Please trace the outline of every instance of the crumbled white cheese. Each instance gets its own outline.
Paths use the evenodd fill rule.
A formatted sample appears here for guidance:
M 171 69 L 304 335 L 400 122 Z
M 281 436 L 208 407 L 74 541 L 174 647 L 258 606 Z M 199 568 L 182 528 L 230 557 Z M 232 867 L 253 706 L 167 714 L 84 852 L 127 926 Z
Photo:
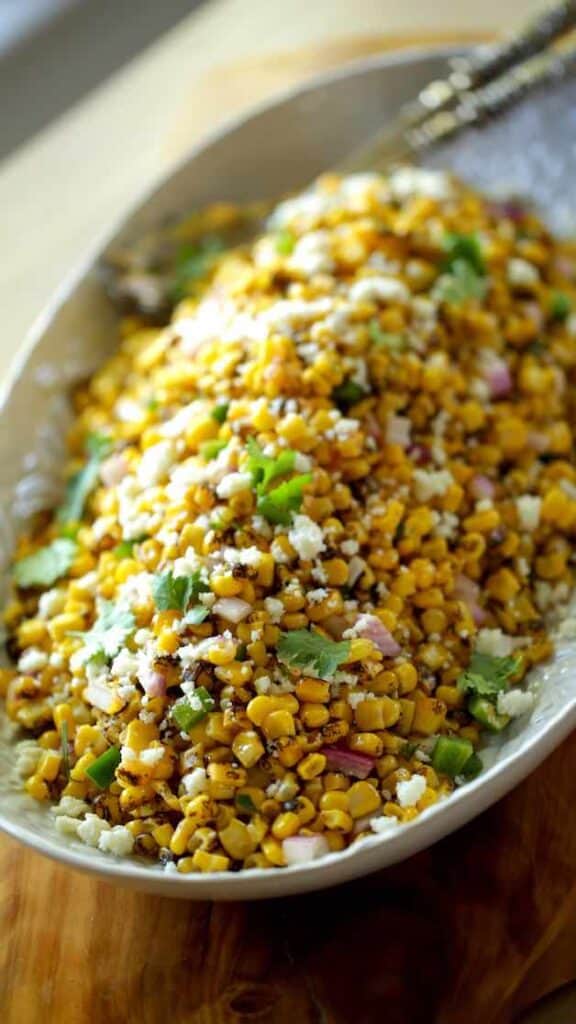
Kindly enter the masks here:
M 409 198 L 415 195 L 420 195 L 439 200 L 444 200 L 450 198 L 453 192 L 452 184 L 448 175 L 444 172 L 409 166 L 404 166 L 394 171 L 390 178 L 390 185 L 394 198 L 401 200 Z
M 251 488 L 252 484 L 252 478 L 250 473 L 234 472 L 225 476 L 218 485 L 216 489 L 217 496 L 224 499 Z
M 184 793 L 189 796 L 194 797 L 207 791 L 208 787 L 208 779 L 205 769 L 201 767 L 196 767 L 190 772 L 181 777 L 181 786 Z
M 55 830 L 62 835 L 71 836 L 77 836 L 80 822 L 77 818 L 66 815 L 62 815 L 57 817 L 54 823 Z
M 16 746 L 15 770 L 17 775 L 23 778 L 27 778 L 34 773 L 43 752 L 43 749 L 33 740 L 24 740 L 19 742 Z
M 297 325 L 317 320 L 327 314 L 332 308 L 332 300 L 325 298 L 308 301 L 302 300 L 281 300 L 266 309 L 261 315 L 264 322 L 273 330 L 283 333 L 290 334 Z
M 436 496 L 443 496 L 454 481 L 452 474 L 448 470 L 428 471 L 421 469 L 415 469 L 413 475 L 415 495 L 419 501 L 425 502 Z
M 103 852 L 106 852 L 118 857 L 128 856 L 133 852 L 134 844 L 134 838 L 132 834 L 125 826 L 117 825 L 110 829 L 102 832 L 99 837 L 98 844 L 98 849 Z
M 272 684 L 271 679 L 267 676 L 263 676 L 255 680 L 255 688 L 258 694 L 265 694 L 269 692 L 271 688 Z
M 327 231 L 322 230 L 313 232 L 309 232 L 298 239 L 291 255 L 287 262 L 289 269 L 306 277 L 321 273 L 330 273 L 334 268 L 334 263 L 330 249 L 330 237 Z
M 138 466 L 137 473 L 138 480 L 142 487 L 147 487 L 157 485 L 165 479 L 173 463 L 175 452 L 173 443 L 169 441 L 162 441 L 144 450 Z
M 285 610 L 284 605 L 282 601 L 268 596 L 264 601 L 264 605 L 272 623 L 276 624 L 280 622 Z
M 541 496 L 523 495 L 516 499 L 516 503 L 519 517 L 522 528 L 530 532 L 535 531 L 539 525 L 542 502 Z
M 404 283 L 397 278 L 386 276 L 371 276 L 361 278 L 355 282 L 350 289 L 350 298 L 353 303 L 371 302 L 390 303 L 407 303 L 410 297 L 410 292 Z
M 514 257 L 508 261 L 507 271 L 508 281 L 511 286 L 516 287 L 530 287 L 538 283 L 540 279 L 538 269 L 532 264 L 522 258 Z
M 348 556 L 352 556 L 358 553 L 359 547 L 359 543 L 353 539 L 349 539 L 342 542 L 340 546 L 342 553 Z
M 329 594 L 328 590 L 324 588 L 317 588 L 317 589 L 310 591 L 306 594 L 307 601 L 312 604 L 321 603 Z
M 490 655 L 496 657 L 508 657 L 512 652 L 514 648 L 514 643 L 512 638 L 504 634 L 500 628 L 491 629 L 487 628 L 482 628 L 477 635 L 475 649 L 478 653 Z
M 307 515 L 294 515 L 293 524 L 288 533 L 289 541 L 301 560 L 306 561 L 312 560 L 325 549 L 324 536 L 321 528 L 312 520 Z
M 534 698 L 532 693 L 515 688 L 499 694 L 497 704 L 498 713 L 512 717 L 519 717 L 532 709 L 534 702 Z
M 32 674 L 39 671 L 47 665 L 48 661 L 48 656 L 46 652 L 38 648 L 32 647 L 25 650 L 18 660 L 18 669 L 21 673 L 28 674 Z
M 71 796 L 63 795 L 58 804 L 52 808 L 52 813 L 56 816 L 66 815 L 73 818 L 81 818 L 89 809 L 89 805 L 82 800 Z
M 66 602 L 66 596 L 65 591 L 55 588 L 42 593 L 39 599 L 38 610 L 38 617 L 44 620 L 50 619 L 61 612 Z
M 408 780 L 397 782 L 396 792 L 398 801 L 401 807 L 405 808 L 415 806 L 423 795 L 426 789 L 426 781 L 424 776 L 415 774 Z
M 370 818 L 370 826 L 373 831 L 378 834 L 388 834 L 396 830 L 399 826 L 399 821 L 394 815 L 379 815 L 381 816 Z
M 102 834 L 109 831 L 110 827 L 109 823 L 93 813 L 89 813 L 79 824 L 77 830 L 78 837 L 87 845 L 97 848 L 99 845 L 99 841 Z

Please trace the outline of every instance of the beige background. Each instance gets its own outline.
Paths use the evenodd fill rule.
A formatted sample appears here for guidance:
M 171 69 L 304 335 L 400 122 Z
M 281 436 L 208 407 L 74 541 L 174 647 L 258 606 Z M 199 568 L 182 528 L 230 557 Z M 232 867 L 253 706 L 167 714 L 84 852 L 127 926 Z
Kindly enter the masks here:
M 344 39 L 381 36 L 414 38 L 505 31 L 542 5 L 536 0 L 399 0 L 276 0 L 213 0 L 47 129 L 0 166 L 0 204 L 4 255 L 0 277 L 0 306 L 3 326 L 0 348 L 0 375 L 5 371 L 25 333 L 61 279 L 112 220 L 203 133 L 222 118 L 261 97 L 263 80 L 270 93 L 315 70 L 315 50 L 323 48 L 323 66 L 342 61 Z M 233 64 L 234 89 L 223 69 Z

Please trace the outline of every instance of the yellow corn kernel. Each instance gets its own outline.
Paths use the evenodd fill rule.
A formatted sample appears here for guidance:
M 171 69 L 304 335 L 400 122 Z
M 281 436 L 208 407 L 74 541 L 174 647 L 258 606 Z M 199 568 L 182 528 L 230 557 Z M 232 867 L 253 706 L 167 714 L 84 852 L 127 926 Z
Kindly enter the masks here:
M 205 733 L 208 738 L 222 744 L 230 744 L 232 737 L 232 729 L 224 724 L 224 712 L 212 712 L 206 719 L 206 726 Z
M 172 836 L 174 832 L 172 825 L 165 823 L 154 828 L 152 832 L 152 836 L 159 847 L 164 848 L 169 847 Z
M 180 637 L 171 629 L 162 629 L 157 638 L 157 650 L 160 655 L 170 655 L 175 653 L 180 644 Z
M 337 809 L 331 810 L 322 810 L 320 813 L 320 818 L 325 827 L 333 832 L 347 833 L 352 831 L 354 823 L 350 814 L 344 811 Z
M 279 840 L 271 836 L 269 836 L 262 840 L 261 845 L 262 851 L 269 862 L 274 865 L 280 867 L 285 865 L 285 859 L 282 844 Z
M 377 656 L 381 658 L 380 652 L 376 648 L 374 644 L 370 640 L 361 638 L 353 638 L 350 643 L 350 650 L 348 655 L 345 660 L 345 664 L 370 659 L 374 660 Z
M 63 724 L 66 723 L 69 738 L 71 738 L 75 728 L 75 722 L 72 709 L 70 705 L 66 703 L 61 703 L 56 705 L 53 712 L 53 717 L 55 728 L 60 732 Z
M 294 736 L 296 732 L 294 718 L 288 711 L 280 709 L 269 713 L 262 723 L 261 727 L 268 740 L 271 740 L 286 736 Z
M 317 679 L 305 677 L 296 684 L 296 696 L 300 701 L 308 703 L 324 703 L 328 701 L 330 697 L 330 687 L 329 683 Z
M 541 509 L 541 518 L 543 522 L 558 526 L 562 528 L 571 528 L 576 522 L 576 501 L 570 498 L 566 492 L 559 486 L 553 486 L 543 497 Z
M 47 800 L 49 797 L 49 790 L 46 781 L 37 774 L 34 774 L 28 778 L 25 784 L 25 789 L 28 794 L 36 800 L 41 801 Z
M 327 578 L 327 585 L 339 587 L 343 586 L 347 583 L 349 570 L 348 565 L 343 559 L 337 558 L 326 560 L 323 564 L 323 568 Z
M 535 558 L 535 569 L 538 577 L 545 580 L 555 580 L 562 576 L 566 571 L 566 554 L 557 551 Z
M 207 772 L 209 779 L 234 790 L 239 789 L 246 785 L 246 770 L 240 767 L 236 767 L 230 764 L 224 763 L 211 763 L 208 767 Z
M 222 854 L 214 854 L 198 848 L 191 857 L 193 869 L 205 873 L 209 873 L 228 870 L 230 866 L 230 859 Z
M 197 826 L 196 821 L 192 818 L 184 818 L 178 824 L 170 840 L 169 844 L 171 852 L 177 856 L 181 855 L 185 852 L 189 840 L 192 836 Z
M 447 618 L 445 613 L 439 608 L 428 608 L 422 615 L 421 619 L 423 628 L 427 634 L 443 634 L 447 626 Z
M 255 731 L 242 731 L 236 735 L 232 743 L 232 749 L 237 760 L 246 768 L 251 768 L 260 760 L 265 753 L 265 749 L 258 735 Z
M 214 643 L 206 653 L 205 657 L 211 664 L 219 666 L 227 664 L 235 660 L 237 652 L 237 644 L 235 640 L 231 638 L 229 639 L 224 637 L 215 641 Z
M 71 769 L 70 774 L 70 778 L 74 781 L 82 782 L 86 780 L 86 769 L 95 761 L 95 755 L 90 751 L 85 752 Z
M 326 759 L 325 755 L 316 752 L 308 755 L 298 764 L 297 771 L 301 778 L 308 780 L 315 778 L 323 772 L 326 766 Z
M 227 854 L 234 860 L 243 860 L 255 851 L 255 843 L 248 826 L 237 818 L 233 817 L 225 828 L 218 832 L 218 837 Z
M 299 717 L 303 724 L 309 729 L 315 729 L 323 726 L 330 720 L 330 713 L 328 708 L 320 704 L 302 704 Z
M 301 822 L 298 814 L 291 812 L 286 812 L 279 815 L 274 822 L 272 826 L 272 834 L 276 839 L 281 840 L 297 834 L 301 826 Z
M 88 782 L 79 782 L 72 780 L 65 786 L 61 795 L 72 796 L 79 799 L 84 799 L 88 792 L 89 786 Z
M 150 746 L 153 741 L 158 739 L 158 727 L 153 723 L 146 723 L 139 719 L 134 719 L 127 725 L 124 741 L 125 745 L 129 747 L 134 751 L 139 752 Z
M 37 766 L 36 772 L 38 776 L 48 782 L 54 781 L 58 774 L 62 760 L 62 755 L 55 750 L 46 750 L 41 756 Z
M 256 725 L 261 726 L 265 718 L 274 711 L 281 710 L 286 710 L 292 714 L 296 714 L 299 708 L 298 701 L 290 694 L 280 694 L 273 696 L 259 695 L 251 700 L 247 706 L 246 712 L 250 720 Z
M 440 700 L 426 695 L 420 691 L 414 691 L 413 698 L 415 705 L 415 711 L 412 726 L 412 730 L 417 733 L 424 735 L 430 735 L 438 731 L 444 722 L 447 710 L 446 705 Z
M 335 831 L 330 831 L 323 833 L 331 852 L 338 852 L 344 849 L 346 844 L 343 834 Z
M 494 598 L 503 603 L 507 603 L 513 599 L 520 589 L 520 584 L 513 572 L 506 568 L 501 568 L 495 573 L 488 577 L 485 585 L 488 592 Z
M 39 746 L 47 750 L 59 750 L 61 746 L 61 738 L 59 733 L 55 730 L 48 730 L 41 735 L 38 740 Z
M 374 733 L 370 732 L 361 732 L 353 734 L 349 742 L 350 749 L 355 752 L 378 758 L 382 755 L 384 748 L 382 739 Z
M 83 630 L 85 626 L 83 616 L 76 614 L 72 614 L 62 613 L 51 619 L 47 624 L 48 631 L 52 639 L 56 642 L 62 641 L 70 632 Z
M 231 597 L 239 595 L 242 590 L 243 581 L 230 575 L 214 575 L 209 582 L 213 593 L 220 597 Z
M 387 754 L 378 760 L 376 767 L 377 774 L 380 779 L 384 779 L 391 774 L 391 772 L 395 771 L 398 766 L 398 761 L 396 757 L 390 754 Z
M 396 730 L 400 736 L 407 736 L 411 732 L 413 724 L 415 712 L 415 705 L 412 699 L 401 698 L 399 702 L 400 706 L 400 717 L 396 725 Z
M 337 719 L 347 722 L 352 722 L 353 716 L 353 710 L 346 700 L 338 699 L 330 703 L 330 709 L 331 717 Z
M 355 720 L 360 729 L 367 732 L 384 729 L 396 723 L 400 715 L 400 707 L 399 702 L 387 696 L 382 696 L 375 699 L 360 702 L 355 708 Z
M 257 577 L 256 576 L 257 581 L 260 585 L 269 588 L 272 584 L 276 567 L 273 556 L 269 553 L 263 553 L 258 566 Z
M 30 646 L 41 646 L 47 637 L 47 628 L 46 623 L 38 619 L 28 619 L 21 623 L 17 631 L 17 637 L 19 646 L 23 648 Z
M 289 737 L 283 737 L 276 742 L 280 745 L 277 756 L 280 762 L 285 768 L 292 768 L 303 758 L 304 752 L 301 745 L 297 739 Z
M 296 814 L 297 814 L 301 825 L 306 825 L 316 817 L 316 808 L 310 799 L 304 796 L 299 796 L 296 802 L 297 803 Z
M 350 786 L 350 781 L 343 773 L 337 772 L 327 772 L 324 777 L 323 780 L 326 791 L 346 791 Z
M 349 807 L 348 794 L 346 791 L 338 790 L 331 790 L 323 794 L 320 799 L 319 806 L 321 810 L 332 810 L 337 809 L 345 811 L 348 811 Z
M 437 688 L 435 695 L 437 698 L 446 704 L 448 708 L 460 708 L 464 706 L 466 701 L 465 694 L 455 685 L 442 685 Z
M 118 565 L 115 570 L 114 575 L 115 582 L 121 584 L 125 582 L 133 575 L 141 571 L 141 566 L 139 562 L 134 559 L 128 558 L 124 558 Z
M 373 813 L 380 807 L 381 801 L 380 796 L 374 786 L 366 781 L 360 781 L 353 784 L 347 792 L 347 796 L 349 804 L 349 813 L 354 818 L 360 818 Z

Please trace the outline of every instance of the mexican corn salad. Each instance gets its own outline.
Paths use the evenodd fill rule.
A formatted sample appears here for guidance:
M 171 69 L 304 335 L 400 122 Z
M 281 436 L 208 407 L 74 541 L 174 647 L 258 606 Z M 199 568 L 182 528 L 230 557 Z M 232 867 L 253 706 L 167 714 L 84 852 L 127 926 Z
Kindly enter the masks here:
M 570 244 L 556 241 L 527 208 L 487 200 L 442 173 L 406 168 L 390 174 L 322 178 L 309 190 L 280 204 L 255 242 L 229 250 L 213 243 L 218 226 L 235 217 L 224 205 L 211 210 L 212 242 L 187 248 L 173 315 L 164 326 L 126 315 L 117 352 L 75 395 L 66 490 L 61 506 L 19 541 L 14 568 L 14 593 L 5 615 L 15 667 L 0 673 L 7 714 L 29 737 L 18 745 L 18 768 L 29 796 L 53 803 L 56 829 L 113 855 L 138 853 L 181 873 L 280 867 L 309 861 L 409 821 L 481 771 L 482 734 L 501 731 L 532 707 L 533 693 L 522 684 L 527 671 L 553 653 L 547 617 L 565 604 L 573 584 L 572 543 L 576 525 L 576 473 L 572 428 L 576 354 L 576 256 Z

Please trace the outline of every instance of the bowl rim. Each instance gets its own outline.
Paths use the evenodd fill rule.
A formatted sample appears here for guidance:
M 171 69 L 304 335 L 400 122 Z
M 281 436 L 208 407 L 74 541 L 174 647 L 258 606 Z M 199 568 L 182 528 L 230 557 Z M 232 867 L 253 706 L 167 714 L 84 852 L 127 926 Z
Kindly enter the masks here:
M 0 810 L 0 830 L 18 841 L 57 862 L 108 881 L 159 891 L 176 898 L 221 899 L 267 898 L 329 887 L 370 873 L 415 854 L 472 819 L 511 790 L 557 746 L 576 725 L 576 697 L 558 709 L 542 729 L 521 748 L 508 756 L 505 765 L 493 764 L 480 777 L 389 834 L 371 836 L 356 845 L 305 864 L 285 867 L 278 871 L 256 868 L 235 873 L 179 874 L 130 858 L 111 858 L 89 847 L 62 846 L 14 821 L 6 820 Z M 282 90 L 219 123 L 213 131 L 205 134 L 166 170 L 152 177 L 120 216 L 108 223 L 88 248 L 83 258 L 68 272 L 32 324 L 0 384 L 0 416 L 4 411 L 12 389 L 46 330 L 71 295 L 94 270 L 103 254 L 133 218 L 195 158 L 234 130 L 271 109 L 345 79 L 360 76 L 375 69 L 408 65 L 429 58 L 447 59 L 470 48 L 463 43 L 413 47 L 354 60 Z M 384 865 L 378 863 L 378 853 L 386 847 L 391 851 Z

